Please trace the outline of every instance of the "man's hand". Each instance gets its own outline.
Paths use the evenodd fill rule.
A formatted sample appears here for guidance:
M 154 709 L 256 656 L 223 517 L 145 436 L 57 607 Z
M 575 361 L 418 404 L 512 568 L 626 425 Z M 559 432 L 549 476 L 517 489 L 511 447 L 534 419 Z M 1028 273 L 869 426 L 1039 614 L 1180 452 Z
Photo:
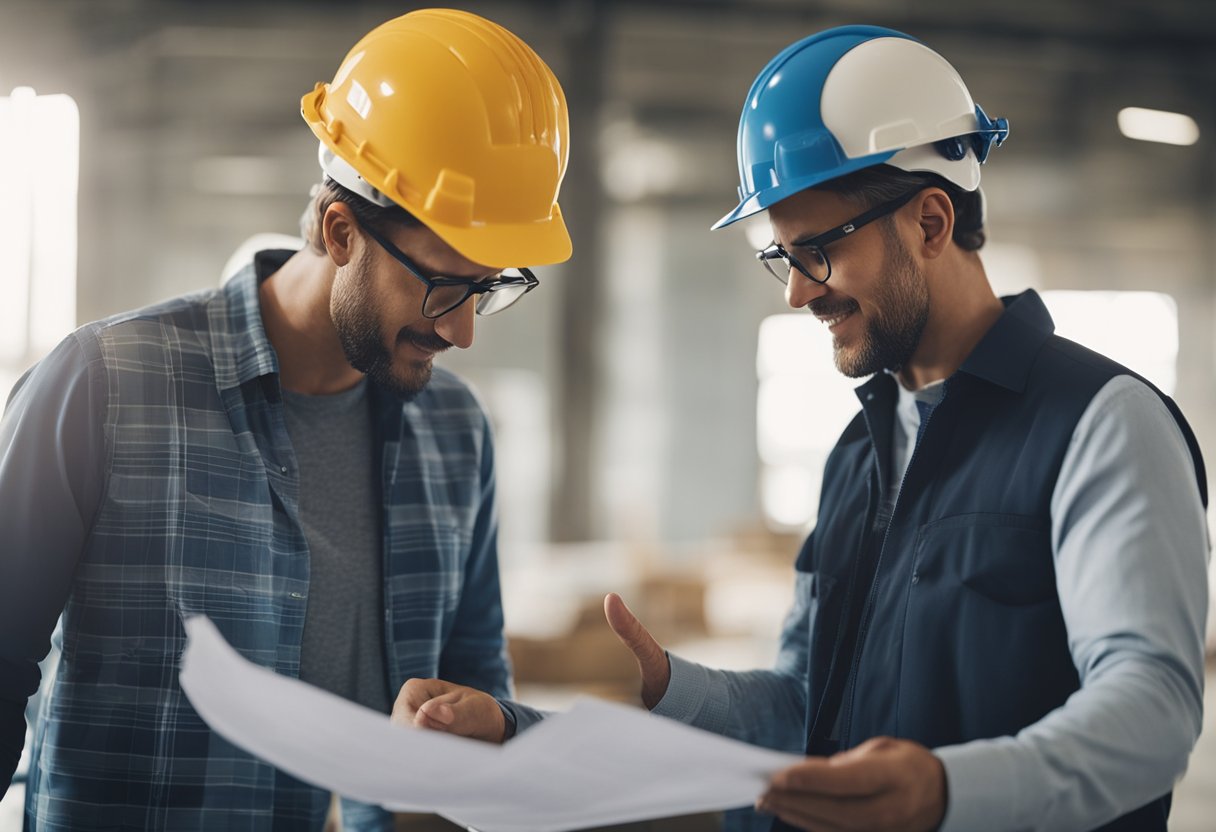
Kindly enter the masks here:
M 472 688 L 457 685 L 437 679 L 409 679 L 402 687 L 393 708 L 391 720 L 394 724 L 431 729 L 495 743 L 503 743 L 505 734 L 505 718 L 499 704 L 492 696 Z
M 664 650 L 628 608 L 618 594 L 612 593 L 605 597 L 604 606 L 605 615 L 610 626 L 618 637 L 633 653 L 638 663 L 642 682 L 641 698 L 646 709 L 653 709 L 664 696 L 670 681 L 670 662 Z
M 788 823 L 805 830 L 872 830 L 876 832 L 926 832 L 937 828 L 943 819 L 947 803 L 947 787 L 944 769 L 939 759 L 923 746 L 910 741 L 880 737 L 829 758 L 811 758 L 775 774 L 768 790 L 755 805 L 759 811 L 776 815 Z

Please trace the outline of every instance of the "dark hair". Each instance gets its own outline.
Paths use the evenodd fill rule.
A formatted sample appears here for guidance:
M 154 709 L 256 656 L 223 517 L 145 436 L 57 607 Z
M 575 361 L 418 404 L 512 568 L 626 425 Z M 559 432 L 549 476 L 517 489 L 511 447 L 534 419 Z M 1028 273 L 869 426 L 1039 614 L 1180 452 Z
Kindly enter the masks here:
M 925 172 L 909 172 L 884 164 L 863 169 L 815 186 L 819 189 L 837 193 L 865 208 L 890 200 L 917 188 L 938 187 L 945 191 L 951 201 L 955 215 L 953 241 L 965 251 L 978 251 L 985 243 L 983 198 L 979 190 L 966 191 L 937 174 Z M 892 223 L 892 217 L 886 217 L 885 222 Z
M 380 207 L 327 177 L 324 181 L 312 189 L 310 203 L 300 220 L 301 234 L 315 253 L 324 255 L 326 250 L 322 232 L 322 219 L 329 206 L 336 202 L 342 202 L 349 206 L 360 224 L 380 233 L 385 233 L 392 224 L 411 228 L 422 224 L 417 218 L 400 206 Z

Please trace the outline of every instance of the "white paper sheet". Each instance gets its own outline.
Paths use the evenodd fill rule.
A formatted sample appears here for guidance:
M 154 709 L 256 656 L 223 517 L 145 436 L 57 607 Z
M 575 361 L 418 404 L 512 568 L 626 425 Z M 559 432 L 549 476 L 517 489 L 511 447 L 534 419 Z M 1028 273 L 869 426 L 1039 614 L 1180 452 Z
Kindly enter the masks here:
M 623 706 L 589 698 L 579 700 L 570 711 L 553 716 L 502 747 L 445 734 L 391 725 L 386 716 L 248 662 L 228 645 L 210 620 L 200 615 L 185 622 L 189 641 L 182 660 L 180 684 L 195 709 L 214 730 L 238 746 L 305 781 L 361 801 L 401 811 L 431 811 L 483 832 L 557 832 L 643 819 L 718 810 L 750 804 L 763 792 L 771 774 L 802 758 L 744 744 Z

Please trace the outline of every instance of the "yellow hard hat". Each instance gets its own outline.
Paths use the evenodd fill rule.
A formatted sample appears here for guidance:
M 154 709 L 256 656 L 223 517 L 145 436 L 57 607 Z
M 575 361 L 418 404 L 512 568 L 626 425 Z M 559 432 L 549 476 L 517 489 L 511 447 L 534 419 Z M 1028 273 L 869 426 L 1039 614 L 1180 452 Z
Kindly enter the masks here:
M 302 115 L 321 142 L 320 155 L 327 176 L 380 205 L 399 204 L 466 258 L 491 267 L 542 265 L 567 260 L 573 248 L 556 199 L 567 167 L 569 132 L 567 106 L 561 86 L 549 68 L 529 46 L 505 28 L 471 13 L 433 8 L 412 12 L 377 26 L 352 48 L 329 85 L 321 83 L 301 100 Z

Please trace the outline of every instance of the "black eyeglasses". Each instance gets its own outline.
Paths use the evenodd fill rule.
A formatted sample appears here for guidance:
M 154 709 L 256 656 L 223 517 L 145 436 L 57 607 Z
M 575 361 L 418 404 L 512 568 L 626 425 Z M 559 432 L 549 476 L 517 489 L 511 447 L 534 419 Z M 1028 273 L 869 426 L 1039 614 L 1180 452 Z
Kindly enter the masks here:
M 783 284 L 788 284 L 790 268 L 794 268 L 809 279 L 820 284 L 826 284 L 832 273 L 831 262 L 825 250 L 826 246 L 851 234 L 869 223 L 892 213 L 906 204 L 924 188 L 917 188 L 889 201 L 880 204 L 844 223 L 824 233 L 794 242 L 789 248 L 797 252 L 797 257 L 784 247 L 775 243 L 756 253 L 756 257 L 771 275 Z M 775 267 L 774 261 L 780 260 L 784 268 Z
M 538 280 L 528 268 L 506 268 L 496 277 L 481 279 L 461 278 L 442 276 L 428 277 L 418 265 L 388 239 L 360 222 L 360 227 L 387 252 L 427 287 L 422 310 L 424 316 L 432 319 L 439 318 L 463 304 L 470 296 L 479 295 L 476 305 L 476 313 L 483 316 L 495 314 L 511 306 L 524 295 L 540 284 Z

